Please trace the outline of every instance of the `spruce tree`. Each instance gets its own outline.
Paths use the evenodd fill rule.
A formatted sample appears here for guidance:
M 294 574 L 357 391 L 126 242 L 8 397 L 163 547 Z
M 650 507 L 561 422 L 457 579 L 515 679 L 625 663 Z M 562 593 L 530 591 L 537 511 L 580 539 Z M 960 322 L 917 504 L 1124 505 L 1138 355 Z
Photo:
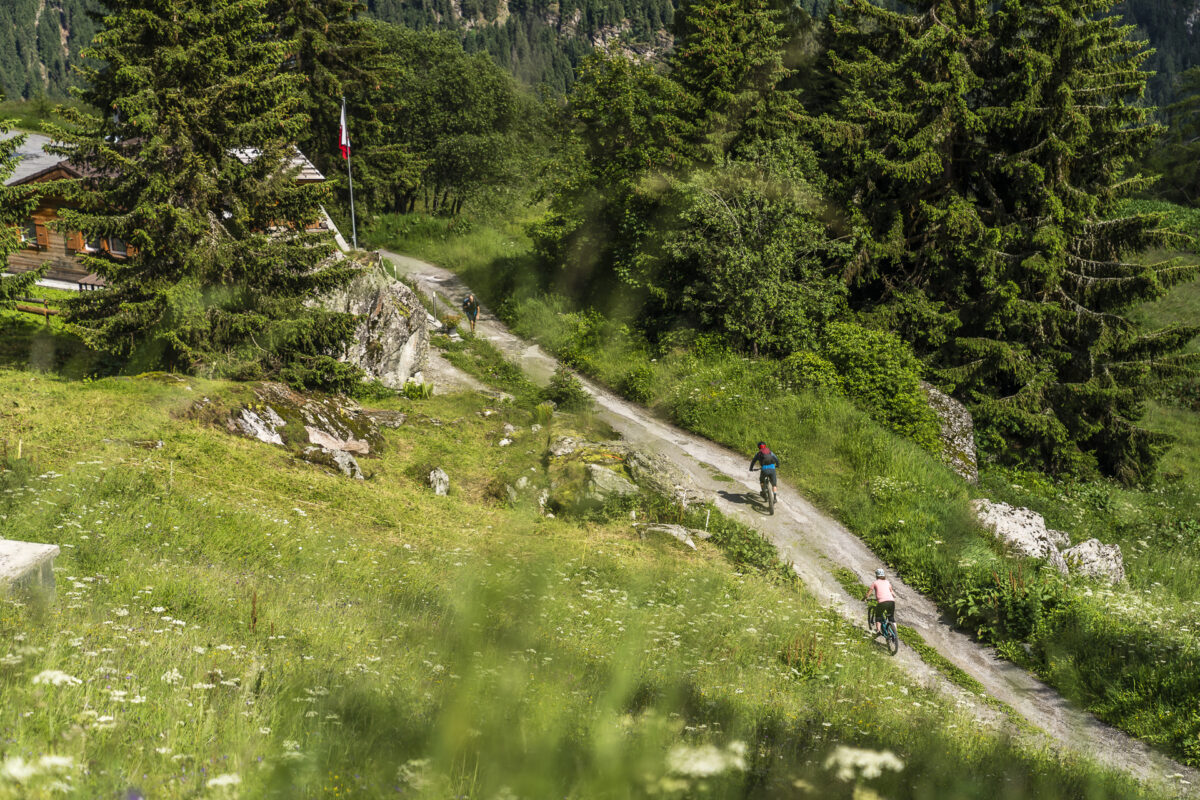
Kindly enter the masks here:
M 4 184 L 14 172 L 19 160 L 18 152 L 26 139 L 25 134 L 17 134 L 6 138 L 0 138 L 0 265 L 7 265 L 9 256 L 22 247 L 20 233 L 36 203 L 36 196 L 25 186 L 10 187 Z M 0 303 L 24 294 L 46 270 L 42 269 L 6 277 L 0 275 Z M 0 120 L 0 137 L 9 132 L 16 122 Z
M 1158 133 L 1140 100 L 1145 88 L 1145 48 L 1108 12 L 1109 0 L 1009 1 L 999 7 L 934 0 L 893 11 L 850 0 L 832 21 L 830 67 L 843 82 L 836 105 L 820 123 L 839 197 L 852 211 L 854 224 L 865 243 L 847 268 L 855 304 L 899 330 L 924 353 L 936 379 L 972 406 L 985 439 L 1018 459 L 1062 471 L 1102 470 L 1132 481 L 1148 475 L 1158 450 L 1158 438 L 1137 426 L 1143 404 L 1164 372 L 1189 367 L 1179 350 L 1195 331 L 1177 329 L 1142 335 L 1124 315 L 1133 305 L 1155 297 L 1195 272 L 1173 263 L 1142 265 L 1131 257 L 1162 237 L 1158 219 L 1150 215 L 1122 215 L 1120 200 L 1146 183 L 1127 169 Z
M 296 142 L 309 121 L 300 113 L 296 75 L 280 68 L 295 44 L 277 39 L 265 13 L 264 0 L 108 0 L 109 14 L 89 50 L 82 99 L 99 113 L 69 112 L 72 125 L 52 131 L 59 150 L 84 177 L 64 189 L 78 207 L 62 210 L 62 229 L 82 232 L 83 241 L 102 245 L 84 257 L 84 264 L 109 282 L 107 290 L 79 295 L 70 305 L 67 317 L 90 346 L 130 359 L 134 368 L 159 367 L 249 377 L 286 371 L 295 379 L 329 370 L 332 360 L 319 354 L 334 352 L 353 330 L 353 318 L 308 307 L 305 302 L 347 281 L 353 269 L 331 263 L 331 235 L 304 231 L 318 218 L 323 191 L 319 185 L 298 185 L 291 167 Z
M 689 0 L 683 4 L 676 19 L 676 45 L 670 57 L 671 76 L 692 98 L 693 131 L 708 148 L 707 159 L 718 164 L 728 152 L 736 156 L 743 142 L 784 137 L 803 112 L 794 93 L 781 86 L 791 73 L 784 63 L 785 27 L 782 14 L 767 0 Z

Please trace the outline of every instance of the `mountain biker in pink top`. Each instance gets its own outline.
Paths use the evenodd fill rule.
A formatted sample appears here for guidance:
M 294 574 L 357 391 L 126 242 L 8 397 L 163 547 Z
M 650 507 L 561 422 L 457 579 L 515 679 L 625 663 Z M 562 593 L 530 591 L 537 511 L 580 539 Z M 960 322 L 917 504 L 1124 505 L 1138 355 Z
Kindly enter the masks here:
M 864 597 L 864 601 L 870 598 L 874 593 L 876 601 L 872 619 L 872 631 L 880 634 L 880 622 L 886 613 L 889 622 L 895 623 L 895 597 L 890 582 L 886 580 L 884 569 L 877 569 L 875 573 L 876 579 L 869 587 Z

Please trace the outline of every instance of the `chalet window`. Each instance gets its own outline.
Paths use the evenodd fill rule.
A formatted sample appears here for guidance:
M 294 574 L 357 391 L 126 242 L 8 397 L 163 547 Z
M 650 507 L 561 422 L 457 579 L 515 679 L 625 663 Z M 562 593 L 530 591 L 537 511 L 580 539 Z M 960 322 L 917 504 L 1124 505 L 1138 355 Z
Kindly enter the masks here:
M 38 247 L 37 224 L 32 217 L 25 220 L 20 228 L 21 243 L 27 247 Z
M 128 251 L 127 246 L 124 240 L 118 237 L 110 236 L 107 241 L 109 253 L 115 256 L 123 257 L 128 255 Z
M 101 248 L 101 241 L 98 237 L 91 240 L 85 241 L 83 247 L 84 251 L 91 253 L 98 252 Z

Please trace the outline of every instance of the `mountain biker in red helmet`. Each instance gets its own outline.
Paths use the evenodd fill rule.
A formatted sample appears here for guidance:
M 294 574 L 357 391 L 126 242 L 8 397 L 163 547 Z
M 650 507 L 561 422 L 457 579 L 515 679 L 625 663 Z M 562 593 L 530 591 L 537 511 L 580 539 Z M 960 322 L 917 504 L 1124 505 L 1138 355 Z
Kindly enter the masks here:
M 757 445 L 758 449 L 750 463 L 749 471 L 754 471 L 756 463 L 761 466 L 760 480 L 761 492 L 763 499 L 767 499 L 767 491 L 776 492 L 777 488 L 777 478 L 776 469 L 780 462 L 778 456 L 772 452 L 765 442 L 759 441 Z

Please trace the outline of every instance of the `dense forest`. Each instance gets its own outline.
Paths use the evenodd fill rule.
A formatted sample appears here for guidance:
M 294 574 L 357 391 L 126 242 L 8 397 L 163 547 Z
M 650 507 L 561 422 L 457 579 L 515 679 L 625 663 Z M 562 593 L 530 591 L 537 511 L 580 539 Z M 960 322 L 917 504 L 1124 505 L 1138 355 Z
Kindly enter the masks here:
M 367 0 L 366 13 L 373 18 L 415 29 L 453 30 L 468 52 L 486 52 L 527 86 L 547 85 L 560 94 L 568 88 L 582 59 L 598 44 L 615 45 L 642 56 L 661 57 L 673 42 L 673 22 L 678 0 Z M 96 24 L 85 12 L 91 0 L 10 0 L 0 7 L 0 87 L 9 98 L 62 97 L 73 80 L 69 71 L 96 30 Z M 1128 0 L 1115 8 L 1157 51 L 1146 61 L 1146 68 L 1157 73 L 1150 81 L 1149 98 L 1160 105 L 1171 101 L 1182 72 L 1200 63 L 1200 5 L 1196 0 Z M 823 20 L 832 6 L 831 0 L 796 0 L 789 7 Z

